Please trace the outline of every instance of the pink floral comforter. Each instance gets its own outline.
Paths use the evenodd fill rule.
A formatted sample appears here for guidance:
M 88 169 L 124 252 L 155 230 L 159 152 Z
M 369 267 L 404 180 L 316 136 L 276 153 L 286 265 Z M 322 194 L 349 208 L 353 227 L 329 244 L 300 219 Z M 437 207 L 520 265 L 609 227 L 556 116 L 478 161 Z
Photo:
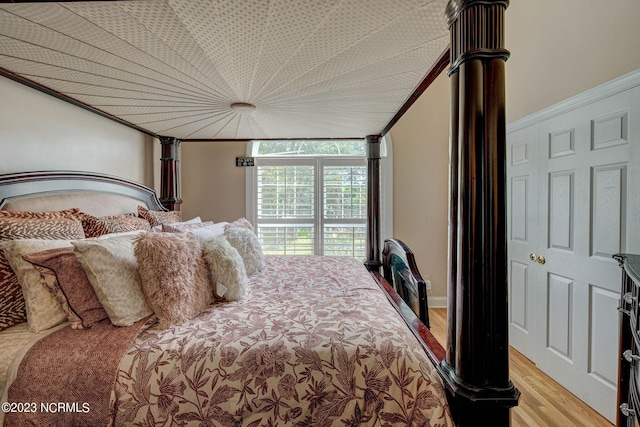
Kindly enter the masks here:
M 215 305 L 191 322 L 163 331 L 148 330 L 139 335 L 120 363 L 116 388 L 116 425 L 197 426 L 248 426 L 411 425 L 442 426 L 452 425 L 441 382 L 416 339 L 390 304 L 382 291 L 359 261 L 344 258 L 288 256 L 268 256 L 266 270 L 251 278 L 249 296 L 241 301 Z

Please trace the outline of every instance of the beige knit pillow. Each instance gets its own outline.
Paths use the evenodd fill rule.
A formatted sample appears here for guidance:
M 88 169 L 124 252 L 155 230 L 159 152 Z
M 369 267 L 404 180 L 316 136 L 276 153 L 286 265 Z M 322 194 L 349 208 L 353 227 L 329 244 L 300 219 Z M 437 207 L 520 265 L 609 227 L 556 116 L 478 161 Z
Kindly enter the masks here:
M 202 251 L 195 237 L 186 233 L 143 233 L 135 240 L 134 251 L 138 264 L 141 280 L 142 289 L 147 303 L 159 318 L 159 328 L 165 328 L 182 323 L 195 317 L 213 302 L 213 292 L 208 269 L 202 256 Z
M 238 252 L 242 259 L 246 270 L 246 274 L 250 277 L 260 272 L 264 269 L 265 265 L 264 255 L 258 238 L 254 232 L 246 228 L 230 228 L 225 230 L 224 236 L 229 242 Z
M 246 296 L 248 284 L 248 279 L 243 261 L 237 250 L 229 243 L 225 237 L 221 236 L 205 240 L 202 244 L 203 254 L 211 273 L 212 281 L 216 289 L 216 294 L 222 296 L 229 301 L 241 299 Z

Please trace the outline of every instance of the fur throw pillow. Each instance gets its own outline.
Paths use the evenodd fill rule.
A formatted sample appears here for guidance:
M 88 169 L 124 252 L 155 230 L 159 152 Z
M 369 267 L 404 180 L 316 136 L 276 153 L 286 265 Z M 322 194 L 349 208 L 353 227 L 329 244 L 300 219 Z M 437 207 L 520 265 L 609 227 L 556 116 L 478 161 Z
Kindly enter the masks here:
M 221 236 L 205 240 L 202 245 L 203 255 L 210 269 L 212 281 L 216 289 L 216 294 L 221 296 L 230 301 L 245 298 L 248 285 L 248 279 L 243 261 L 237 250 L 229 243 L 225 237 Z
M 245 228 L 231 228 L 225 230 L 224 235 L 232 246 L 237 250 L 243 261 L 247 274 L 249 277 L 262 271 L 265 264 L 264 255 L 258 238 L 253 231 Z
M 202 256 L 202 251 L 196 239 L 188 233 L 143 233 L 135 240 L 134 251 L 138 263 L 143 294 L 147 303 L 159 318 L 159 328 L 165 328 L 182 323 L 197 316 L 213 301 L 212 286 L 207 266 Z

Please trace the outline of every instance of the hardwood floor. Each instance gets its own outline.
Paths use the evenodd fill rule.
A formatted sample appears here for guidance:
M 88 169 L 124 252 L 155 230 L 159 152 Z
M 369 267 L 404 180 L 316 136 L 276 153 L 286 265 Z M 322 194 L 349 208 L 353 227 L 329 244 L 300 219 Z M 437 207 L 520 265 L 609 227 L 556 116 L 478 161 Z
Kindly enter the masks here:
M 611 423 L 541 371 L 528 359 L 511 347 L 510 352 L 510 375 L 512 380 L 521 393 L 519 405 L 511 411 L 513 427 L 531 427 L 535 426 L 546 427 L 568 427 L 572 426 L 581 427 L 612 427 Z M 446 340 L 446 309 L 430 309 L 431 333 L 443 344 Z

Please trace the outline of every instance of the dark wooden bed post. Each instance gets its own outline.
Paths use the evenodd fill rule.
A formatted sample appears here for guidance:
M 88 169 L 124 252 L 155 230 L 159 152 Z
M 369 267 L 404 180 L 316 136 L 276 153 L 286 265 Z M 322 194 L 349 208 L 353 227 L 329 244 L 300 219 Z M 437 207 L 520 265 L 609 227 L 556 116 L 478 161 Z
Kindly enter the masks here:
M 455 399 L 451 399 L 457 424 L 461 426 L 484 424 L 498 426 L 510 426 L 510 408 L 516 405 L 520 394 L 509 378 L 506 205 L 506 149 L 504 64 L 510 54 L 504 47 L 504 13 L 509 0 L 450 0 L 445 13 L 451 34 L 450 72 L 452 88 L 451 141 L 451 181 L 450 232 L 448 341 L 446 358 L 438 367 Z
M 161 150 L 161 185 L 160 200 L 163 206 L 169 210 L 180 210 L 180 206 L 182 202 L 180 197 L 179 174 L 179 148 L 180 140 L 173 137 L 166 137 L 160 136 Z
M 380 163 L 381 153 L 380 149 L 381 139 L 381 135 L 371 135 L 366 137 L 367 151 L 367 225 L 366 248 L 366 258 L 365 265 L 369 271 L 379 272 L 381 264 L 380 257 Z

